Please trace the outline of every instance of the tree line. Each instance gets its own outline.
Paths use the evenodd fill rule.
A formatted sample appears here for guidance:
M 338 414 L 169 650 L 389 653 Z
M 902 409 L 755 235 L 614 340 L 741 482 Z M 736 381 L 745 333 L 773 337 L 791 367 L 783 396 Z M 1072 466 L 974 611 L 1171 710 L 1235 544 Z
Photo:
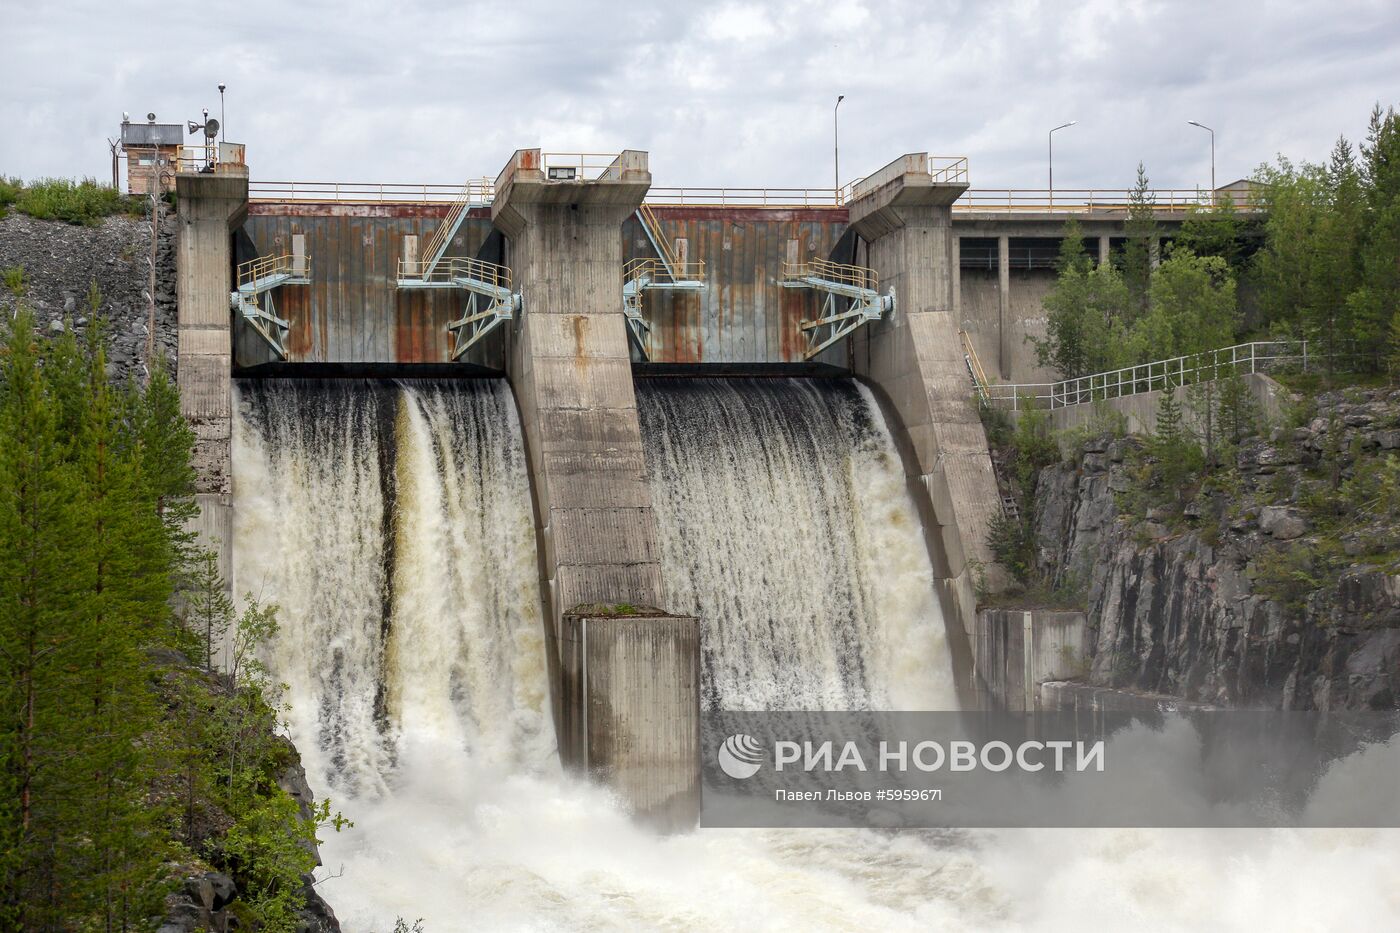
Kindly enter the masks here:
M 32 313 L 22 307 L 0 333 L 0 683 L 0 928 L 8 930 L 153 929 L 164 910 L 164 897 L 183 877 L 206 870 L 228 871 L 239 880 L 238 910 L 249 928 L 291 930 L 304 899 L 302 877 L 316 862 L 310 843 L 329 810 L 309 815 L 276 783 L 296 754 L 279 734 L 275 687 L 256 659 L 256 644 L 276 630 L 276 608 L 251 602 L 237 614 L 212 554 L 200 552 L 185 529 L 194 512 L 193 434 L 180 413 L 177 389 L 162 364 L 154 367 L 146 383 L 115 386 L 108 380 L 100 322 L 94 313 L 82 345 L 69 328 L 55 338 L 37 332 Z
M 1067 223 L 1058 258 L 1056 284 L 1044 302 L 1048 327 L 1044 338 L 1032 338 L 1040 362 L 1069 378 L 1210 350 L 1250 339 L 1307 339 L 1327 372 L 1339 367 L 1367 372 L 1400 369 L 1400 117 L 1378 106 L 1372 111 L 1368 132 L 1358 151 L 1343 136 L 1326 163 L 1294 163 L 1282 157 L 1254 172 L 1246 206 L 1225 198 L 1191 212 L 1172 239 L 1163 241 L 1147 176 L 1141 164 L 1129 200 L 1124 246 L 1109 263 L 1096 264 L 1084 250 L 1082 232 L 1074 219 Z

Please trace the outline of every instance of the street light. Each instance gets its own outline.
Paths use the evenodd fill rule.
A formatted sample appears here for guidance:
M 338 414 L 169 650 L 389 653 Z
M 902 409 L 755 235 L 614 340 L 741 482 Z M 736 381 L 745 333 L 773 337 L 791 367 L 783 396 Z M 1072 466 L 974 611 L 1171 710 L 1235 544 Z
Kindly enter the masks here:
M 1215 207 L 1216 197 L 1215 151 L 1214 140 L 1214 129 L 1196 121 L 1187 121 L 1188 125 L 1192 125 L 1205 130 L 1210 133 L 1211 160 L 1211 206 Z
M 840 103 L 844 100 L 844 95 L 838 95 L 833 112 L 834 154 L 834 198 L 839 202 L 840 196 L 839 173 L 839 124 L 838 115 Z
M 1048 144 L 1049 194 L 1049 202 L 1053 208 L 1053 132 L 1076 125 L 1078 121 L 1070 121 L 1070 122 L 1060 125 L 1051 129 L 1047 135 Z

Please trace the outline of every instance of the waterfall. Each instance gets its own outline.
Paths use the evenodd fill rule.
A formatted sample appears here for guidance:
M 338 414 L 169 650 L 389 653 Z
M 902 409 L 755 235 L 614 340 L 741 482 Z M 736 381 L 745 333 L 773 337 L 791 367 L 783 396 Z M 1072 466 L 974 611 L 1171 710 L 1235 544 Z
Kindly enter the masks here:
M 736 709 L 956 709 L 952 671 L 928 553 L 900 460 L 877 403 L 866 388 L 848 380 L 748 379 L 650 379 L 638 382 L 638 400 L 670 609 L 701 618 L 706 707 Z
M 335 792 L 367 797 L 385 794 L 398 757 L 413 746 L 456 747 L 482 761 L 541 761 L 552 751 L 533 522 L 522 447 L 510 390 L 500 382 L 457 383 L 269 380 L 241 384 L 235 430 L 235 589 L 279 606 L 282 627 L 268 650 L 270 667 L 286 685 L 293 736 L 319 783 Z

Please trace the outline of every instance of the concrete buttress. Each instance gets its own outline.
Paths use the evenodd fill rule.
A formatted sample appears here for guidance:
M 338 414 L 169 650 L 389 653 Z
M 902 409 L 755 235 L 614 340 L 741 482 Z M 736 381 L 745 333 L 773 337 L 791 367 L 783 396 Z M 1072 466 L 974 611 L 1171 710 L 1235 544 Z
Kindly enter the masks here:
M 229 294 L 232 288 L 231 231 L 242 223 L 248 207 L 248 181 L 245 168 L 241 174 L 181 173 L 176 178 L 178 213 L 177 266 L 178 338 L 178 383 L 182 411 L 195 432 L 196 500 L 200 510 L 194 524 L 201 544 L 216 550 L 224 580 L 231 580 L 232 526 L 231 485 L 231 357 L 232 323 Z
M 852 368 L 882 390 L 899 416 L 900 445 L 915 487 L 921 491 L 921 509 L 939 546 L 932 549 L 955 671 L 964 703 L 972 701 L 970 640 L 976 624 L 973 559 L 990 570 L 993 560 L 986 543 L 988 522 L 1001 506 L 986 437 L 977 411 L 953 308 L 953 243 L 950 206 L 966 188 L 966 182 L 949 183 L 936 180 L 928 171 L 926 153 L 903 156 L 903 172 L 881 172 L 885 180 L 858 194 L 850 205 L 851 224 L 868 245 L 868 265 L 876 271 L 882 292 L 892 287 L 896 295 L 895 313 L 856 331 L 852 353 Z

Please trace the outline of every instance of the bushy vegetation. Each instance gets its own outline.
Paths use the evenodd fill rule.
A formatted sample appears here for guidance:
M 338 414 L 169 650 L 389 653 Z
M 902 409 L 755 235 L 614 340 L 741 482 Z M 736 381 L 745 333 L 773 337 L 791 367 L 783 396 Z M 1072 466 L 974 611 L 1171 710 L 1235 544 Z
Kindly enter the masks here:
M 276 608 L 250 602 L 237 616 L 211 557 L 195 553 L 184 527 L 193 513 L 192 431 L 180 415 L 177 389 L 159 365 L 146 386 L 108 384 L 98 320 L 84 348 L 69 331 L 52 340 L 36 332 L 32 313 L 21 307 L 0 342 L 0 697 L 7 712 L 0 733 L 0 924 L 6 930 L 150 929 L 163 911 L 163 896 L 181 873 L 213 867 L 237 874 L 245 929 L 293 930 L 302 876 L 315 859 L 305 846 L 328 809 L 307 818 L 275 781 L 294 753 L 277 731 L 275 694 L 252 649 L 276 628 Z M 227 631 L 233 646 L 227 673 L 215 669 L 216 645 Z
M 0 179 L 0 217 L 11 207 L 20 212 L 39 219 L 57 220 L 77 225 L 96 226 L 103 218 L 120 213 L 141 213 L 143 209 L 142 200 L 122 195 L 117 189 L 101 184 L 90 178 L 77 181 L 66 179 L 40 179 L 25 185 L 17 179 Z
M 1262 220 L 1245 221 L 1230 201 L 1193 213 L 1173 240 L 1161 246 L 1146 175 L 1140 165 L 1125 227 L 1126 245 L 1112 264 L 1099 266 L 1083 252 L 1081 231 L 1073 220 L 1067 225 L 1059 259 L 1057 285 L 1045 300 L 1047 335 L 1034 341 L 1040 361 L 1067 378 L 1215 349 L 1252 336 L 1308 339 L 1325 373 L 1339 368 L 1400 373 L 1400 217 L 1400 117 L 1376 107 L 1359 156 L 1345 138 L 1339 140 L 1326 164 L 1293 163 L 1284 158 L 1255 172 L 1252 198 Z M 1257 316 L 1247 321 L 1240 313 L 1236 287 L 1244 281 L 1257 297 Z M 1259 247 L 1246 258 L 1249 243 Z

